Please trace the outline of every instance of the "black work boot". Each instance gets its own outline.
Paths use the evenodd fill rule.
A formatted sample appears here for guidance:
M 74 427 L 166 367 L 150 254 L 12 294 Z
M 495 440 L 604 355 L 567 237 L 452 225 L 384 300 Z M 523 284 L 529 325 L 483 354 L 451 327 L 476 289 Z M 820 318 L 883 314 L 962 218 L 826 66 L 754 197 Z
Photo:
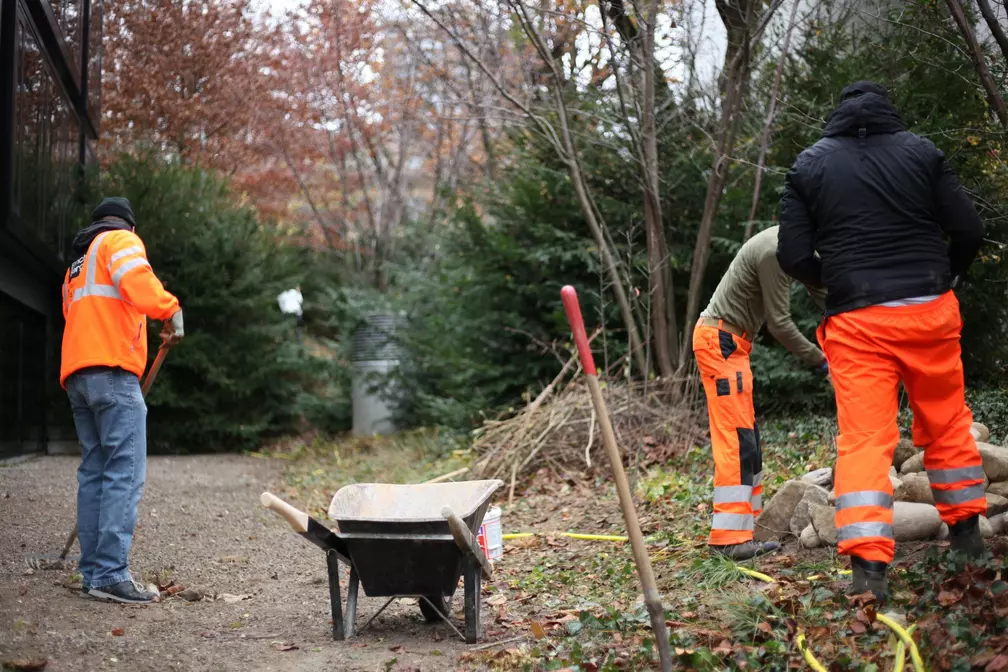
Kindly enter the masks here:
M 710 545 L 711 550 L 715 553 L 733 560 L 746 560 L 778 550 L 780 546 L 779 542 L 771 541 L 762 542 L 748 541 L 740 544 L 724 545 Z
M 888 598 L 887 573 L 888 564 L 880 561 L 868 561 L 856 556 L 851 556 L 852 583 L 846 594 L 851 595 L 857 595 L 871 591 L 880 604 L 884 604 Z
M 979 515 L 974 515 L 949 526 L 949 542 L 952 550 L 964 553 L 969 557 L 974 558 L 981 556 L 985 549 L 979 526 Z

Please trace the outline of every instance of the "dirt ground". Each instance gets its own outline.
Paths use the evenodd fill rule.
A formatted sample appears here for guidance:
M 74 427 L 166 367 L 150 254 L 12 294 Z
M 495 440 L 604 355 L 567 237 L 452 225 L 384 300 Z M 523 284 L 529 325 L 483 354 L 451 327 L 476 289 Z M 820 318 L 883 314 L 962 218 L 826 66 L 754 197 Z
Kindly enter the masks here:
M 426 625 L 416 605 L 396 601 L 359 638 L 344 642 L 332 641 L 324 556 L 258 503 L 258 495 L 269 488 L 282 493 L 282 462 L 227 454 L 220 456 L 151 457 L 131 559 L 133 572 L 158 575 L 187 587 L 248 598 L 231 603 L 219 598 L 189 602 L 177 596 L 152 606 L 123 606 L 82 599 L 69 571 L 27 569 L 25 556 L 41 552 L 58 553 L 74 523 L 77 457 L 45 457 L 0 467 L 0 664 L 18 660 L 48 660 L 46 671 L 119 669 L 124 670 L 442 670 L 466 668 L 457 657 L 468 648 L 445 624 Z M 363 624 L 385 601 L 360 595 L 357 624 Z M 461 611 L 461 589 L 452 604 Z

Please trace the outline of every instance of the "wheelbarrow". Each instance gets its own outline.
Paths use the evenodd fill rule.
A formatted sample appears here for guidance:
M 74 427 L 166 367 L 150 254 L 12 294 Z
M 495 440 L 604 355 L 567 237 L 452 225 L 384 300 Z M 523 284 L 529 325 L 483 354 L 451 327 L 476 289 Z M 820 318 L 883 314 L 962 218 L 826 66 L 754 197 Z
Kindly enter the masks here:
M 343 640 L 354 636 L 358 593 L 362 586 L 367 596 L 389 598 L 361 629 L 365 629 L 395 598 L 418 598 L 420 610 L 428 622 L 443 620 L 469 644 L 478 642 L 480 634 L 480 602 L 481 580 L 492 578 L 492 566 L 475 539 L 493 495 L 504 483 L 498 479 L 431 484 L 388 484 L 366 483 L 343 486 L 334 496 L 328 510 L 329 518 L 338 524 L 336 532 L 267 491 L 261 495 L 261 504 L 285 518 L 294 530 L 326 552 L 334 640 Z M 464 588 L 464 634 L 449 620 L 451 600 L 462 577 Z M 339 573 L 339 562 L 349 565 L 349 581 L 345 605 L 342 601 Z

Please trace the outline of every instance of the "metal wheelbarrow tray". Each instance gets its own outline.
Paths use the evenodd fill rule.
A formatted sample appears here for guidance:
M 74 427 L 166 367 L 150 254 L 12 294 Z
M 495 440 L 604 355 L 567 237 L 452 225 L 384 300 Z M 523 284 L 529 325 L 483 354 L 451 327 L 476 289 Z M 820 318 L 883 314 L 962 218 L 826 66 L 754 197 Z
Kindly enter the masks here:
M 451 625 L 449 606 L 461 576 L 464 585 L 465 627 L 464 640 L 470 644 L 479 640 L 481 578 L 490 578 L 493 569 L 474 539 L 490 504 L 491 496 L 504 484 L 499 479 L 448 483 L 407 485 L 367 483 L 344 486 L 333 496 L 327 515 L 338 524 L 338 531 L 331 531 L 304 513 L 269 495 L 277 504 L 268 503 L 266 492 L 262 499 L 264 505 L 280 513 L 304 536 L 326 551 L 334 639 L 341 640 L 354 635 L 358 592 L 361 586 L 369 597 L 389 597 L 388 601 L 364 626 L 368 626 L 396 597 L 418 597 L 421 610 L 428 621 L 443 620 Z M 340 560 L 350 566 L 346 604 L 342 602 L 338 569 Z

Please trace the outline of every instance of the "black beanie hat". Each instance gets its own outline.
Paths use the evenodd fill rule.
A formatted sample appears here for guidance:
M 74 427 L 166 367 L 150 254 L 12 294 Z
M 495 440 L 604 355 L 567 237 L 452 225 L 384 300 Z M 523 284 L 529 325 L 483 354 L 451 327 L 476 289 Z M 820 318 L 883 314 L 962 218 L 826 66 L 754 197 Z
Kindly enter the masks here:
M 110 197 L 104 199 L 92 213 L 92 223 L 99 221 L 107 217 L 117 217 L 123 219 L 132 227 L 136 227 L 135 217 L 130 203 L 128 199 L 123 197 Z
M 863 80 L 851 84 L 842 89 L 840 96 L 841 101 L 857 97 L 861 95 L 870 93 L 879 95 L 888 100 L 888 93 L 884 87 L 874 82 Z

